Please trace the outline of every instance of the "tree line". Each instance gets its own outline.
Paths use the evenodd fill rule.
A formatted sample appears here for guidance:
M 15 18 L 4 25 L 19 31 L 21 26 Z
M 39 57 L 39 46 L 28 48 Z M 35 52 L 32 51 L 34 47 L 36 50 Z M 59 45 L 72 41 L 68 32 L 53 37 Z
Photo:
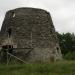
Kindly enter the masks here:
M 57 36 L 59 40 L 59 43 L 62 54 L 65 59 L 75 60 L 75 34 L 73 33 L 68 33 L 70 32 L 66 33 L 63 33 L 61 34 L 57 32 Z

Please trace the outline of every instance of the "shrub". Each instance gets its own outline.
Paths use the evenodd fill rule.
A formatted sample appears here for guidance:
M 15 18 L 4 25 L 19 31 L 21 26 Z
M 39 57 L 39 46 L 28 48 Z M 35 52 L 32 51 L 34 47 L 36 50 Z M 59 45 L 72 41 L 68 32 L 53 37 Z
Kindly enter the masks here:
M 75 60 L 75 52 L 68 52 L 64 57 L 64 59 L 71 60 Z

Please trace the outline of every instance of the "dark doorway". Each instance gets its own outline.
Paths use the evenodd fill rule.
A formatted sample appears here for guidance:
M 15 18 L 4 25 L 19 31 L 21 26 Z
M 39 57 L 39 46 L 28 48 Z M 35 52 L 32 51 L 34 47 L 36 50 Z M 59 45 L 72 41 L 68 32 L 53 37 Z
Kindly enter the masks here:
M 8 32 L 8 37 L 10 38 L 12 31 L 10 27 L 7 32 Z
M 2 45 L 2 50 L 4 50 L 5 52 L 5 50 L 10 53 L 14 52 L 13 51 L 13 45 L 4 45 L 3 47 Z
M 8 55 L 7 57 L 7 52 L 13 54 L 13 45 L 4 45 L 2 46 L 1 55 L 1 61 L 2 63 L 6 63 L 7 62 L 7 58 L 11 56 Z

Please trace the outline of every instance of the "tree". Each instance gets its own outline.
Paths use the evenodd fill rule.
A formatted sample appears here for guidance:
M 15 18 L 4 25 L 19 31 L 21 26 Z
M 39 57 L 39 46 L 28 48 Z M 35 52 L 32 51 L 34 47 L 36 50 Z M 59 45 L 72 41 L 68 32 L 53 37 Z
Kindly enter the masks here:
M 68 53 L 69 52 L 74 52 L 75 50 L 75 37 L 74 33 L 70 34 L 72 33 L 67 33 L 63 34 L 65 33 L 61 34 L 57 32 L 57 35 L 59 39 L 59 42 L 62 54 L 64 55 Z

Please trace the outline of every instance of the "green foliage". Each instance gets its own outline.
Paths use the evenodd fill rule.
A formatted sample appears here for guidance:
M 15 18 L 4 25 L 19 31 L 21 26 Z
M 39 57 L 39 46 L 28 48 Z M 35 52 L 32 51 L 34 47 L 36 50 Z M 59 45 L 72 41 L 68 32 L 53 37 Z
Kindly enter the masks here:
M 75 61 L 71 62 L 70 62 L 64 61 L 66 62 L 59 62 L 47 64 L 20 64 L 16 65 L 18 64 L 12 65 L 7 65 L 9 66 L 5 65 L 0 65 L 0 75 L 75 75 Z
M 75 52 L 68 52 L 64 57 L 64 59 L 69 60 L 75 60 Z
M 74 52 L 75 50 L 75 37 L 74 33 L 70 34 L 72 33 L 67 33 L 63 34 L 65 33 L 61 34 L 57 33 L 58 39 L 59 37 L 59 42 L 62 54 L 65 55 L 69 52 Z

